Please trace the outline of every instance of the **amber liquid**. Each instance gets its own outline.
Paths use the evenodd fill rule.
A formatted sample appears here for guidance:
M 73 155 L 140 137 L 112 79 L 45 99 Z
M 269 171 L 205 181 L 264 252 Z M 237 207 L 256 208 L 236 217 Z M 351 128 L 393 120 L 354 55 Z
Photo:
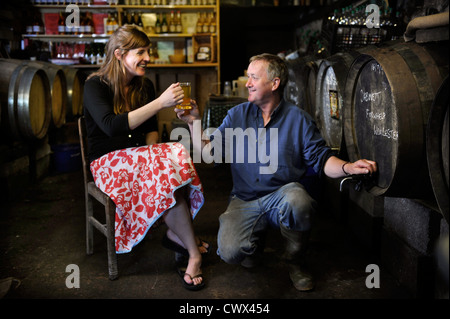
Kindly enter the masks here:
M 192 107 L 190 103 L 191 95 L 191 87 L 190 83 L 189 85 L 181 83 L 180 85 L 183 90 L 184 96 L 183 100 L 181 104 L 176 106 L 177 108 L 182 109 L 192 109 Z

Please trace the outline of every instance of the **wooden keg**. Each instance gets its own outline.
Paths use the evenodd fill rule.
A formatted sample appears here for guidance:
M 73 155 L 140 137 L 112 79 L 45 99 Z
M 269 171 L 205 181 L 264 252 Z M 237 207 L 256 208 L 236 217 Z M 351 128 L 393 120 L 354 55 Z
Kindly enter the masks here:
M 45 71 L 49 80 L 50 89 L 51 97 L 51 106 L 52 120 L 51 122 L 54 127 L 59 128 L 65 123 L 65 118 L 67 99 L 67 87 L 65 74 L 63 70 L 60 66 L 47 62 L 41 61 L 19 60 L 15 60 L 11 59 L 10 62 L 20 64 L 29 65 L 38 68 L 40 68 Z
M 317 71 L 316 90 L 316 110 L 314 116 L 317 125 L 324 139 L 329 147 L 338 152 L 340 157 L 344 159 L 347 157 L 344 139 L 343 126 L 343 109 L 346 107 L 344 98 L 345 84 L 347 73 L 354 59 L 359 54 L 355 52 L 347 52 L 345 53 L 338 53 L 326 59 L 322 60 Z
M 375 185 L 369 191 L 375 195 L 412 198 L 430 198 L 431 188 L 426 164 L 425 143 L 425 133 L 430 107 L 448 69 L 448 45 L 431 44 L 421 45 L 414 42 L 393 41 L 382 47 L 365 49 L 355 60 L 348 73 L 345 90 L 344 129 L 347 150 L 351 162 L 360 158 L 372 159 L 378 163 L 378 173 L 375 177 Z
M 284 90 L 284 99 L 300 107 L 313 116 L 315 111 L 315 90 L 316 82 L 317 64 L 311 56 L 304 57 L 286 61 L 288 69 L 288 81 Z
M 74 68 L 66 67 L 64 71 L 66 77 L 67 85 L 67 96 L 66 121 L 72 121 L 83 113 L 83 89 L 84 85 L 82 80 L 81 73 L 78 69 Z
M 440 88 L 435 98 L 431 109 L 426 132 L 426 151 L 428 164 L 428 168 L 431 182 L 436 201 L 442 214 L 447 222 L 449 222 L 449 89 L 450 91 L 448 75 Z
M 0 67 L 3 71 L 0 75 L 0 94 L 2 98 L 2 104 L 5 103 L 6 114 L 2 115 L 2 129 L 6 129 L 8 137 L 17 140 L 30 140 L 41 139 L 46 135 L 51 119 L 51 99 L 49 81 L 47 75 L 42 69 L 31 66 L 8 62 L 7 58 L 0 60 Z

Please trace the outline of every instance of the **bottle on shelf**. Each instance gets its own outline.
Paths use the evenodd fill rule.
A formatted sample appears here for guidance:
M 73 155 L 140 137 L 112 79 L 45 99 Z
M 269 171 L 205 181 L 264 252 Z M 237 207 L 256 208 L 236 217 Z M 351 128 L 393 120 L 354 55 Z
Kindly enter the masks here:
M 150 64 L 154 64 L 156 59 L 155 58 L 155 49 L 153 48 L 153 44 L 151 41 L 149 49 L 149 62 Z
M 140 13 L 139 11 L 135 16 L 135 24 L 140 27 L 143 28 L 142 15 L 141 11 Z
M 74 25 L 72 28 L 72 33 L 75 35 L 79 35 L 80 33 L 80 21 L 78 21 L 78 24 Z
M 204 25 L 203 19 L 203 15 L 200 13 L 198 13 L 198 17 L 196 27 L 196 33 L 202 33 L 203 31 L 203 23 Z
M 85 35 L 86 33 L 86 18 L 85 14 L 81 13 L 80 14 L 80 30 L 79 28 L 80 34 L 81 34 Z
M 63 12 L 61 12 L 59 13 L 58 28 L 58 34 L 64 35 L 65 33 L 65 17 Z
M 122 25 L 128 24 L 132 24 L 133 23 L 132 16 L 132 15 L 130 11 L 126 11 L 128 12 L 124 13 L 124 20 L 122 21 Z
M 113 32 L 117 30 L 119 28 L 118 19 L 118 14 L 117 12 L 113 12 L 112 17 L 111 23 L 112 29 Z
M 209 32 L 213 34 L 216 33 L 216 20 L 215 15 L 212 11 L 210 14 L 210 21 L 209 28 Z
M 44 34 L 44 25 L 41 16 L 40 12 L 35 15 L 35 17 L 33 25 L 33 33 L 38 35 L 39 34 Z
M 206 12 L 204 12 L 203 15 L 203 23 L 202 32 L 204 33 L 208 33 L 209 31 L 209 23 L 208 18 Z
M 175 33 L 176 31 L 176 20 L 175 15 L 173 9 L 170 14 L 169 23 L 168 21 L 169 27 L 169 29 L 168 27 L 170 33 Z
M 109 11 L 106 22 L 106 34 L 111 35 L 113 32 L 113 26 L 112 15 Z
M 26 29 L 26 34 L 31 34 L 29 35 L 33 34 L 33 24 L 31 20 L 28 24 L 27 22 Z
M 157 19 L 155 25 L 155 33 L 157 34 L 161 33 L 162 30 L 161 25 L 162 15 L 161 12 L 158 16 L 157 14 Z
M 86 12 L 85 17 L 85 34 L 90 35 L 92 35 L 94 32 L 94 25 L 93 21 L 92 14 L 91 12 Z
M 176 20 L 176 32 L 178 33 L 182 33 L 183 31 L 181 16 L 181 12 L 179 11 L 177 11 Z
M 84 61 L 82 61 L 86 64 L 91 64 L 89 57 L 91 49 L 90 44 L 86 44 L 84 54 L 84 58 L 83 56 Z
M 161 25 L 161 33 L 168 33 L 169 29 L 168 31 L 168 25 L 166 17 L 166 15 L 164 12 Z

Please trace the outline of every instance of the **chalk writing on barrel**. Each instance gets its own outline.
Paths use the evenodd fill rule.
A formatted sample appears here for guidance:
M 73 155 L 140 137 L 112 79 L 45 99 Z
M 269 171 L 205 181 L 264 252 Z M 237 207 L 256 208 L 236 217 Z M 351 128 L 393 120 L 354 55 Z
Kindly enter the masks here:
M 375 120 L 385 120 L 386 116 L 385 112 L 380 112 L 378 113 L 372 112 L 368 109 L 366 109 L 366 118 L 372 119 Z
M 371 66 L 371 71 L 373 71 L 380 74 L 384 73 L 383 69 L 380 64 L 376 63 L 372 63 Z
M 398 140 L 398 131 L 390 129 L 386 129 L 381 127 L 376 127 L 378 126 L 374 125 L 374 129 L 373 131 L 375 136 L 381 136 L 385 137 L 389 139 Z
M 379 98 L 379 97 L 382 92 L 373 92 L 375 93 L 368 92 L 364 92 L 361 88 L 360 92 L 361 98 L 360 102 L 367 102 L 371 101 L 372 102 L 376 102 Z
M 382 136 L 390 139 L 397 140 L 398 140 L 398 131 L 390 129 L 387 129 L 376 124 L 374 124 L 373 127 L 373 132 L 375 136 Z M 386 113 L 384 112 L 373 112 L 369 110 L 371 109 L 366 109 L 366 118 L 367 118 L 373 121 L 383 121 L 383 123 L 379 123 L 383 126 L 385 125 L 384 121 L 386 118 Z

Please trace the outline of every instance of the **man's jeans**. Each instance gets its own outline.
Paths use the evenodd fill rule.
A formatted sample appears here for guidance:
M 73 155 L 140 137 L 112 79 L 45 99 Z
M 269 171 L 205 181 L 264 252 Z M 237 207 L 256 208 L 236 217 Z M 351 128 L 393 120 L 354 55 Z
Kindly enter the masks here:
M 276 228 L 283 227 L 287 229 L 301 232 L 310 230 L 312 221 L 312 217 L 317 208 L 317 203 L 300 183 L 290 183 L 281 187 L 276 191 L 258 199 L 251 201 L 243 201 L 235 196 L 233 196 L 226 210 L 219 218 L 220 225 L 218 235 L 218 255 L 226 262 L 232 264 L 239 264 L 245 257 L 253 255 L 258 247 L 259 241 L 268 227 L 271 226 Z

